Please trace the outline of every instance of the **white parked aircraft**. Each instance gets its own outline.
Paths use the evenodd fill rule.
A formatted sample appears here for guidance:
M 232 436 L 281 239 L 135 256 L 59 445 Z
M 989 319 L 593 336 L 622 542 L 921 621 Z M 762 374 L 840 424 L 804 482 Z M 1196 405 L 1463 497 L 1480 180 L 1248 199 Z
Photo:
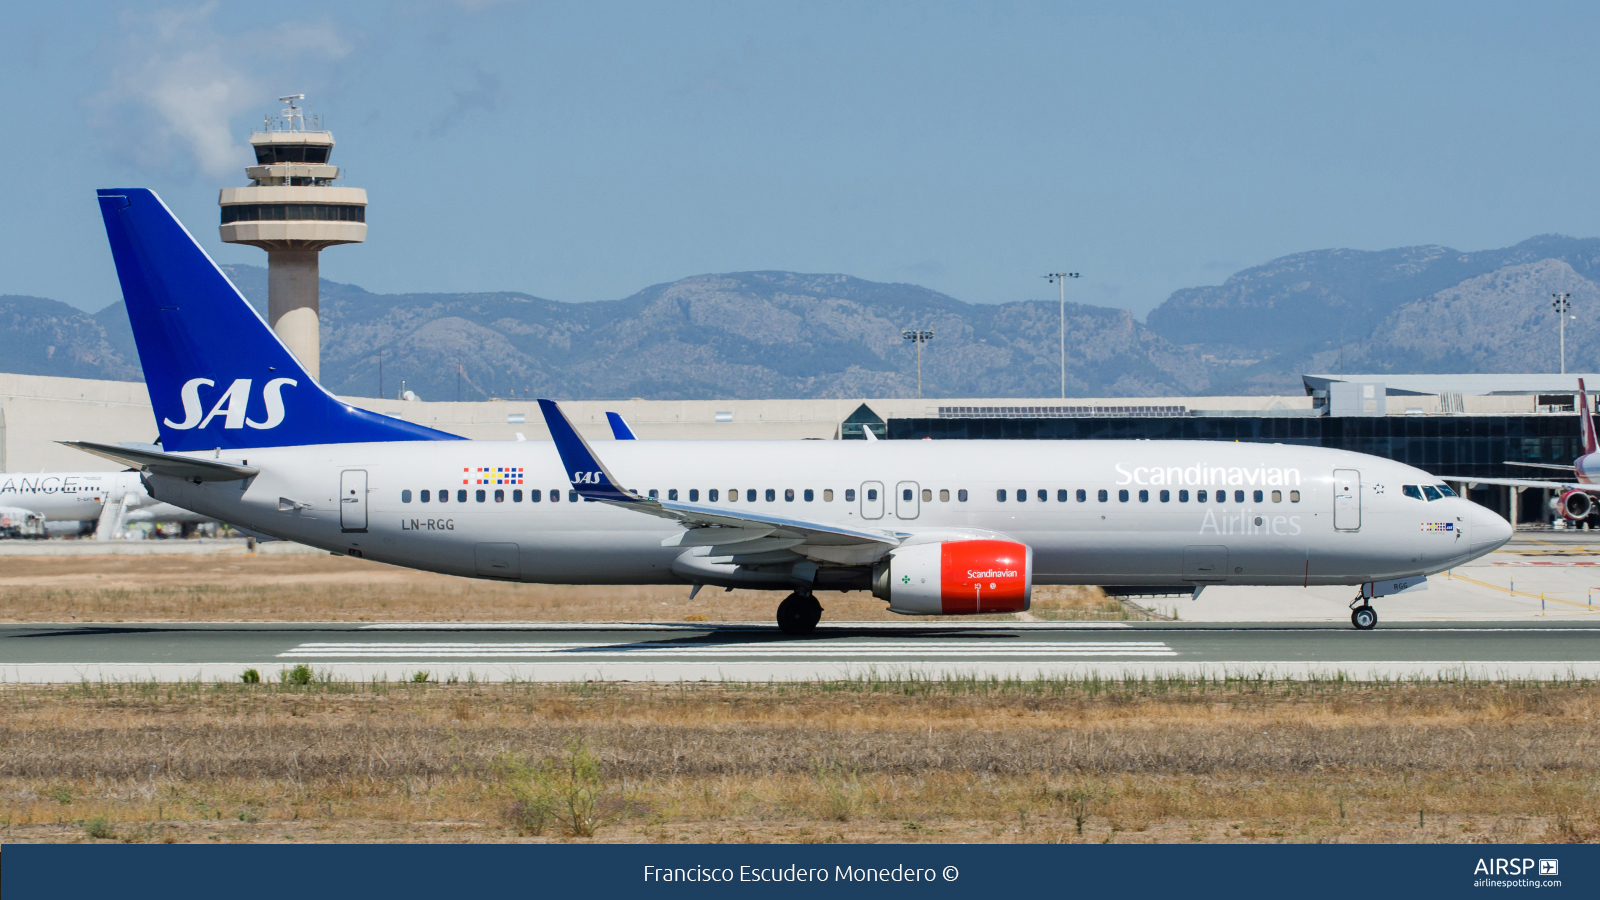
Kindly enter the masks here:
M 166 503 L 149 496 L 137 471 L 103 472 L 80 472 L 0 473 L 0 505 L 30 510 L 51 522 L 97 522 L 96 537 L 109 540 L 123 526 L 136 523 L 196 523 L 214 521 L 208 517 Z
M 1568 521 L 1577 522 L 1587 519 L 1597 511 L 1597 496 L 1600 492 L 1600 442 L 1597 437 L 1588 394 L 1583 379 L 1578 380 L 1578 404 L 1580 408 L 1580 426 L 1585 451 L 1570 465 L 1508 461 L 1507 465 L 1554 470 L 1573 476 L 1571 480 L 1501 479 L 1497 478 L 1473 479 L 1469 483 L 1502 485 L 1519 488 L 1541 488 L 1556 491 L 1550 502 L 1552 511 Z
M 472 441 L 345 405 L 317 385 L 153 193 L 133 189 L 100 191 L 100 202 L 161 434 L 162 445 L 72 443 L 76 447 L 141 468 L 153 496 L 251 529 L 344 554 L 450 574 L 546 583 L 703 585 L 791 590 L 776 616 L 785 633 L 808 633 L 821 617 L 818 590 L 869 590 L 897 613 L 950 615 L 1025 611 L 1035 583 L 1200 588 L 1207 585 L 1362 585 L 1351 620 L 1364 630 L 1377 622 L 1369 599 L 1415 586 L 1428 575 L 1487 553 L 1508 541 L 1512 530 L 1501 517 L 1453 494 L 1417 504 L 1407 488 L 1439 489 L 1438 479 L 1410 466 L 1349 452 L 1281 445 L 1164 441 L 606 442 L 597 454 L 551 401 L 540 400 L 554 443 Z

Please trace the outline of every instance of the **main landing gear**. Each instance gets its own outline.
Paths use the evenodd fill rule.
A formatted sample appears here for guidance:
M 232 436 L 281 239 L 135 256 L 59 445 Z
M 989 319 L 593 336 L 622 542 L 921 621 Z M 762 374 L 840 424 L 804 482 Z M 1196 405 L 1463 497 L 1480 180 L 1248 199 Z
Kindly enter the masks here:
M 785 635 L 802 636 L 811 634 L 820 620 L 823 609 L 812 594 L 795 592 L 791 594 L 780 603 L 776 616 L 778 626 Z
M 1377 623 L 1377 614 L 1364 597 L 1359 595 L 1351 604 L 1352 612 L 1351 619 L 1353 626 L 1358 630 L 1372 630 Z

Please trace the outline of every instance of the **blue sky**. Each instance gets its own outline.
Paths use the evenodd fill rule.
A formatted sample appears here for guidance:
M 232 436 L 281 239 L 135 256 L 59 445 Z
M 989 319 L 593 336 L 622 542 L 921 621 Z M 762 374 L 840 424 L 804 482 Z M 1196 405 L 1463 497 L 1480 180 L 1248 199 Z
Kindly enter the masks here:
M 8 182 L 0 225 L 0 293 L 42 295 L 96 310 L 119 296 L 92 193 L 99 186 L 155 187 L 219 261 L 264 264 L 265 253 L 217 240 L 217 188 L 242 184 L 248 134 L 284 93 L 305 92 L 334 132 L 348 184 L 369 190 L 369 243 L 324 252 L 322 275 L 382 292 L 515 290 L 564 301 L 615 299 L 656 283 L 707 272 L 779 269 L 918 283 L 976 303 L 1054 297 L 1039 275 L 1062 266 L 1082 271 L 1071 298 L 1146 313 L 1176 288 L 1217 283 L 1241 268 L 1307 249 L 1441 243 L 1464 250 L 1504 246 L 1543 232 L 1594 237 L 1600 188 L 1596 4 L 536 3 L 289 3 L 208 5 L 36 4 L 7 7 L 0 42 L 10 137 L 0 147 Z

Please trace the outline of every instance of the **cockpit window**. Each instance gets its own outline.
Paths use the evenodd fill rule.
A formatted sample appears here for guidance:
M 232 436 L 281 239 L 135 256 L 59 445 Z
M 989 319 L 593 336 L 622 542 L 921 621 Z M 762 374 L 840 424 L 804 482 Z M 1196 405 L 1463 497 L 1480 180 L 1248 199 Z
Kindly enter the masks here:
M 1454 497 L 1458 496 L 1455 491 L 1446 484 L 1440 484 L 1436 486 L 1442 495 L 1448 497 Z
M 1403 485 L 1402 490 L 1404 495 L 1421 501 L 1423 498 L 1420 488 L 1415 485 Z
M 1438 488 L 1431 486 L 1423 486 L 1422 490 L 1428 501 L 1435 501 L 1441 499 L 1442 496 Z

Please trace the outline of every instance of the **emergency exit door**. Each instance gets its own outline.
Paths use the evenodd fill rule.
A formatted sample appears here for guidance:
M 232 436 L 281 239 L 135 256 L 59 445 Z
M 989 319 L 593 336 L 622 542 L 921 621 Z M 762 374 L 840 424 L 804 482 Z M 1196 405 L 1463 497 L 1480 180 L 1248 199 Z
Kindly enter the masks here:
M 920 512 L 920 489 L 917 482 L 899 482 L 896 487 L 896 512 L 898 517 L 902 519 L 916 519 Z
M 341 473 L 340 498 L 340 519 L 342 531 L 346 533 L 357 532 L 365 533 L 368 529 L 367 490 L 368 476 L 367 470 L 346 470 Z
M 1334 470 L 1334 526 L 1336 530 L 1347 531 L 1359 530 L 1361 522 L 1360 485 L 1360 474 L 1358 470 L 1348 469 Z

